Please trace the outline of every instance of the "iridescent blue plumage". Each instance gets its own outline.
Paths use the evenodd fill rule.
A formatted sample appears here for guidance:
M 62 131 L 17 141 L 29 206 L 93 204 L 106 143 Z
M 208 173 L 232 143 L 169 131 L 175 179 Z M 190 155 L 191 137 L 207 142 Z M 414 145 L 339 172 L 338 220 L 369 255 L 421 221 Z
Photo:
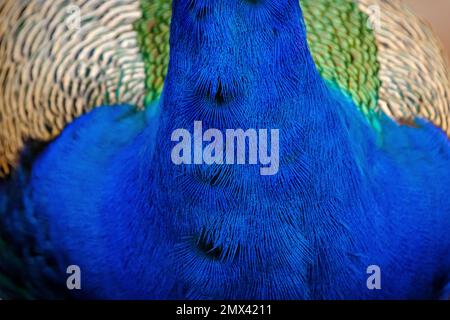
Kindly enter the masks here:
M 422 120 L 417 120 L 417 127 L 399 126 L 386 117 L 381 117 L 382 133 L 375 133 L 354 104 L 337 90 L 326 85 L 318 73 L 308 49 L 301 10 L 297 0 L 233 1 L 174 0 L 171 33 L 171 58 L 163 95 L 158 105 L 148 106 L 146 112 L 135 112 L 129 105 L 99 108 L 74 122 L 43 153 L 33 167 L 30 187 L 36 214 L 47 227 L 62 274 L 68 264 L 77 264 L 83 271 L 83 289 L 77 296 L 108 298 L 296 299 L 383 298 L 437 298 L 450 278 L 450 198 L 446 189 L 450 181 L 450 142 L 441 131 Z M 202 121 L 204 126 L 223 130 L 231 128 L 280 129 L 280 169 L 276 176 L 261 176 L 257 165 L 173 165 L 170 156 L 173 143 L 169 137 L 176 128 L 192 128 L 195 119 Z M 366 285 L 366 268 L 377 264 L 382 270 L 382 290 L 370 291 Z

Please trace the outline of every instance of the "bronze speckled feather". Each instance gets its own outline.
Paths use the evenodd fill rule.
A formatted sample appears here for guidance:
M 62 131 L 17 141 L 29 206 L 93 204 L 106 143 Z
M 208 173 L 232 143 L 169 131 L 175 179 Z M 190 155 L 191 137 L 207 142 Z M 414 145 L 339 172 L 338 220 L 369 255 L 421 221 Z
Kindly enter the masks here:
M 145 99 L 154 99 L 159 96 L 167 67 L 168 55 L 168 34 L 170 18 L 170 0 L 75 0 L 71 1 L 59 0 L 50 1 L 34 0 L 0 0 L 0 175 L 7 175 L 18 162 L 19 154 L 27 140 L 48 141 L 57 136 L 68 123 L 83 113 L 98 105 L 124 102 L 143 107 Z M 440 127 L 450 135 L 450 83 L 447 63 L 439 44 L 428 27 L 398 1 L 392 0 L 300 0 L 304 10 L 311 50 L 321 73 L 327 80 L 334 82 L 356 100 L 366 115 L 375 114 L 381 111 L 402 123 L 409 123 L 414 116 L 424 117 Z M 368 30 L 367 20 L 379 12 L 379 24 L 374 25 L 374 30 Z M 78 28 L 76 18 L 78 7 L 81 20 Z M 326 54 L 336 58 L 330 60 Z
M 124 102 L 143 106 L 145 79 L 144 67 L 137 43 L 137 36 L 132 24 L 141 16 L 138 1 L 132 0 L 111 1 L 95 0 L 86 1 L 82 0 L 70 1 L 58 0 L 48 1 L 0 0 L 0 165 L 2 174 L 8 174 L 10 166 L 17 165 L 18 153 L 23 147 L 26 140 L 31 139 L 47 141 L 58 135 L 67 123 L 97 105 Z
M 384 113 L 400 122 L 411 122 L 412 118 L 419 116 L 429 120 L 446 132 L 450 138 L 450 77 L 448 60 L 439 42 L 429 27 L 408 9 L 401 1 L 383 0 L 358 0 L 360 9 L 369 16 L 379 14 L 378 24 L 373 26 L 378 50 L 377 57 L 380 65 L 379 76 L 381 83 L 378 106 Z

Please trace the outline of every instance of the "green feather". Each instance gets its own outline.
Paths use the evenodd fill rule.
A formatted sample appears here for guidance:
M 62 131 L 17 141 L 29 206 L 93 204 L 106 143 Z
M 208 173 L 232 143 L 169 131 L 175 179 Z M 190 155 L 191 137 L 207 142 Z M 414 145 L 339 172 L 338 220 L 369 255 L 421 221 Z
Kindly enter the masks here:
M 167 72 L 169 61 L 169 45 L 171 10 L 171 0 L 146 0 L 141 2 L 142 18 L 137 21 L 134 26 L 138 34 L 138 41 L 143 57 L 145 63 L 146 81 L 146 93 L 145 106 L 159 99 L 162 92 L 164 82 Z
M 307 33 L 310 49 L 319 71 L 324 79 L 333 85 L 337 85 L 341 90 L 351 97 L 360 110 L 375 128 L 379 130 L 378 95 L 381 84 L 379 77 L 379 65 L 377 57 L 377 49 L 375 36 L 369 25 L 369 17 L 359 9 L 356 3 L 351 0 L 299 0 L 302 6 L 307 27 Z

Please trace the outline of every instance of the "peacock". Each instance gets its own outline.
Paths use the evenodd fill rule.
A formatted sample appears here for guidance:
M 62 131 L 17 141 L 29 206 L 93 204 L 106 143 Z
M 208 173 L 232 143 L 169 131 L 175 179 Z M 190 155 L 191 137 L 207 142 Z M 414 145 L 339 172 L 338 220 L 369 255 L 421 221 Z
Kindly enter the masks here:
M 446 57 L 429 27 L 397 0 L 53 0 L 0 0 L 0 12 L 0 299 L 437 299 L 450 296 L 450 76 Z M 276 173 L 261 176 L 260 167 L 247 163 L 173 163 L 174 133 L 181 128 L 196 137 L 195 124 L 200 121 L 204 129 L 278 130 L 279 161 Z M 79 267 L 81 288 L 67 288 L 68 266 Z M 368 270 L 375 265 L 379 273 L 380 285 L 369 288 Z M 195 148 L 183 155 L 199 156 Z

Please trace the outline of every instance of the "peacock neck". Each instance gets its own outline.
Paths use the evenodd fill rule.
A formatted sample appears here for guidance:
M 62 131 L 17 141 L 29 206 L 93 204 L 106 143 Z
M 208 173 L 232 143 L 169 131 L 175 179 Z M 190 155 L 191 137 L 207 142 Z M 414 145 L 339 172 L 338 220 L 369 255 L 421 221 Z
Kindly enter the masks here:
M 175 120 L 176 125 L 193 126 L 192 120 L 202 120 L 206 125 L 221 128 L 232 128 L 239 124 L 243 128 L 273 125 L 284 126 L 285 122 L 300 117 L 302 107 L 311 95 L 317 95 L 323 88 L 323 82 L 317 71 L 309 51 L 301 9 L 297 0 L 237 1 L 225 1 L 179 0 L 173 2 L 173 18 L 171 28 L 171 46 L 170 63 L 163 96 L 163 113 Z
M 151 172 L 157 177 L 161 171 L 167 176 L 200 176 L 200 180 L 209 185 L 223 186 L 222 176 L 229 178 L 231 172 L 241 172 L 243 168 L 220 168 L 188 165 L 197 164 L 195 146 L 186 150 L 194 155 L 183 162 L 189 166 L 178 166 L 173 163 L 174 132 L 181 129 L 192 132 L 190 140 L 195 140 L 195 124 L 200 122 L 204 130 L 212 128 L 224 132 L 229 129 L 279 130 L 280 165 L 286 166 L 285 172 L 307 172 L 312 167 L 326 174 L 326 168 L 336 167 L 328 154 L 333 153 L 334 159 L 352 157 L 344 113 L 352 108 L 345 105 L 347 101 L 333 94 L 327 87 L 318 72 L 309 50 L 302 12 L 298 0 L 232 1 L 174 0 L 170 42 L 171 48 L 169 68 L 161 101 L 161 119 L 158 132 L 156 154 L 164 156 L 157 158 Z M 310 182 L 311 176 L 301 176 L 299 181 L 305 189 Z M 173 181 L 167 177 L 157 184 L 167 184 L 168 191 Z M 304 158 L 303 168 L 293 168 L 301 162 Z M 236 179 L 243 179 L 242 174 L 236 174 Z M 200 141 L 205 131 L 200 131 Z M 318 143 L 322 139 L 330 143 Z

